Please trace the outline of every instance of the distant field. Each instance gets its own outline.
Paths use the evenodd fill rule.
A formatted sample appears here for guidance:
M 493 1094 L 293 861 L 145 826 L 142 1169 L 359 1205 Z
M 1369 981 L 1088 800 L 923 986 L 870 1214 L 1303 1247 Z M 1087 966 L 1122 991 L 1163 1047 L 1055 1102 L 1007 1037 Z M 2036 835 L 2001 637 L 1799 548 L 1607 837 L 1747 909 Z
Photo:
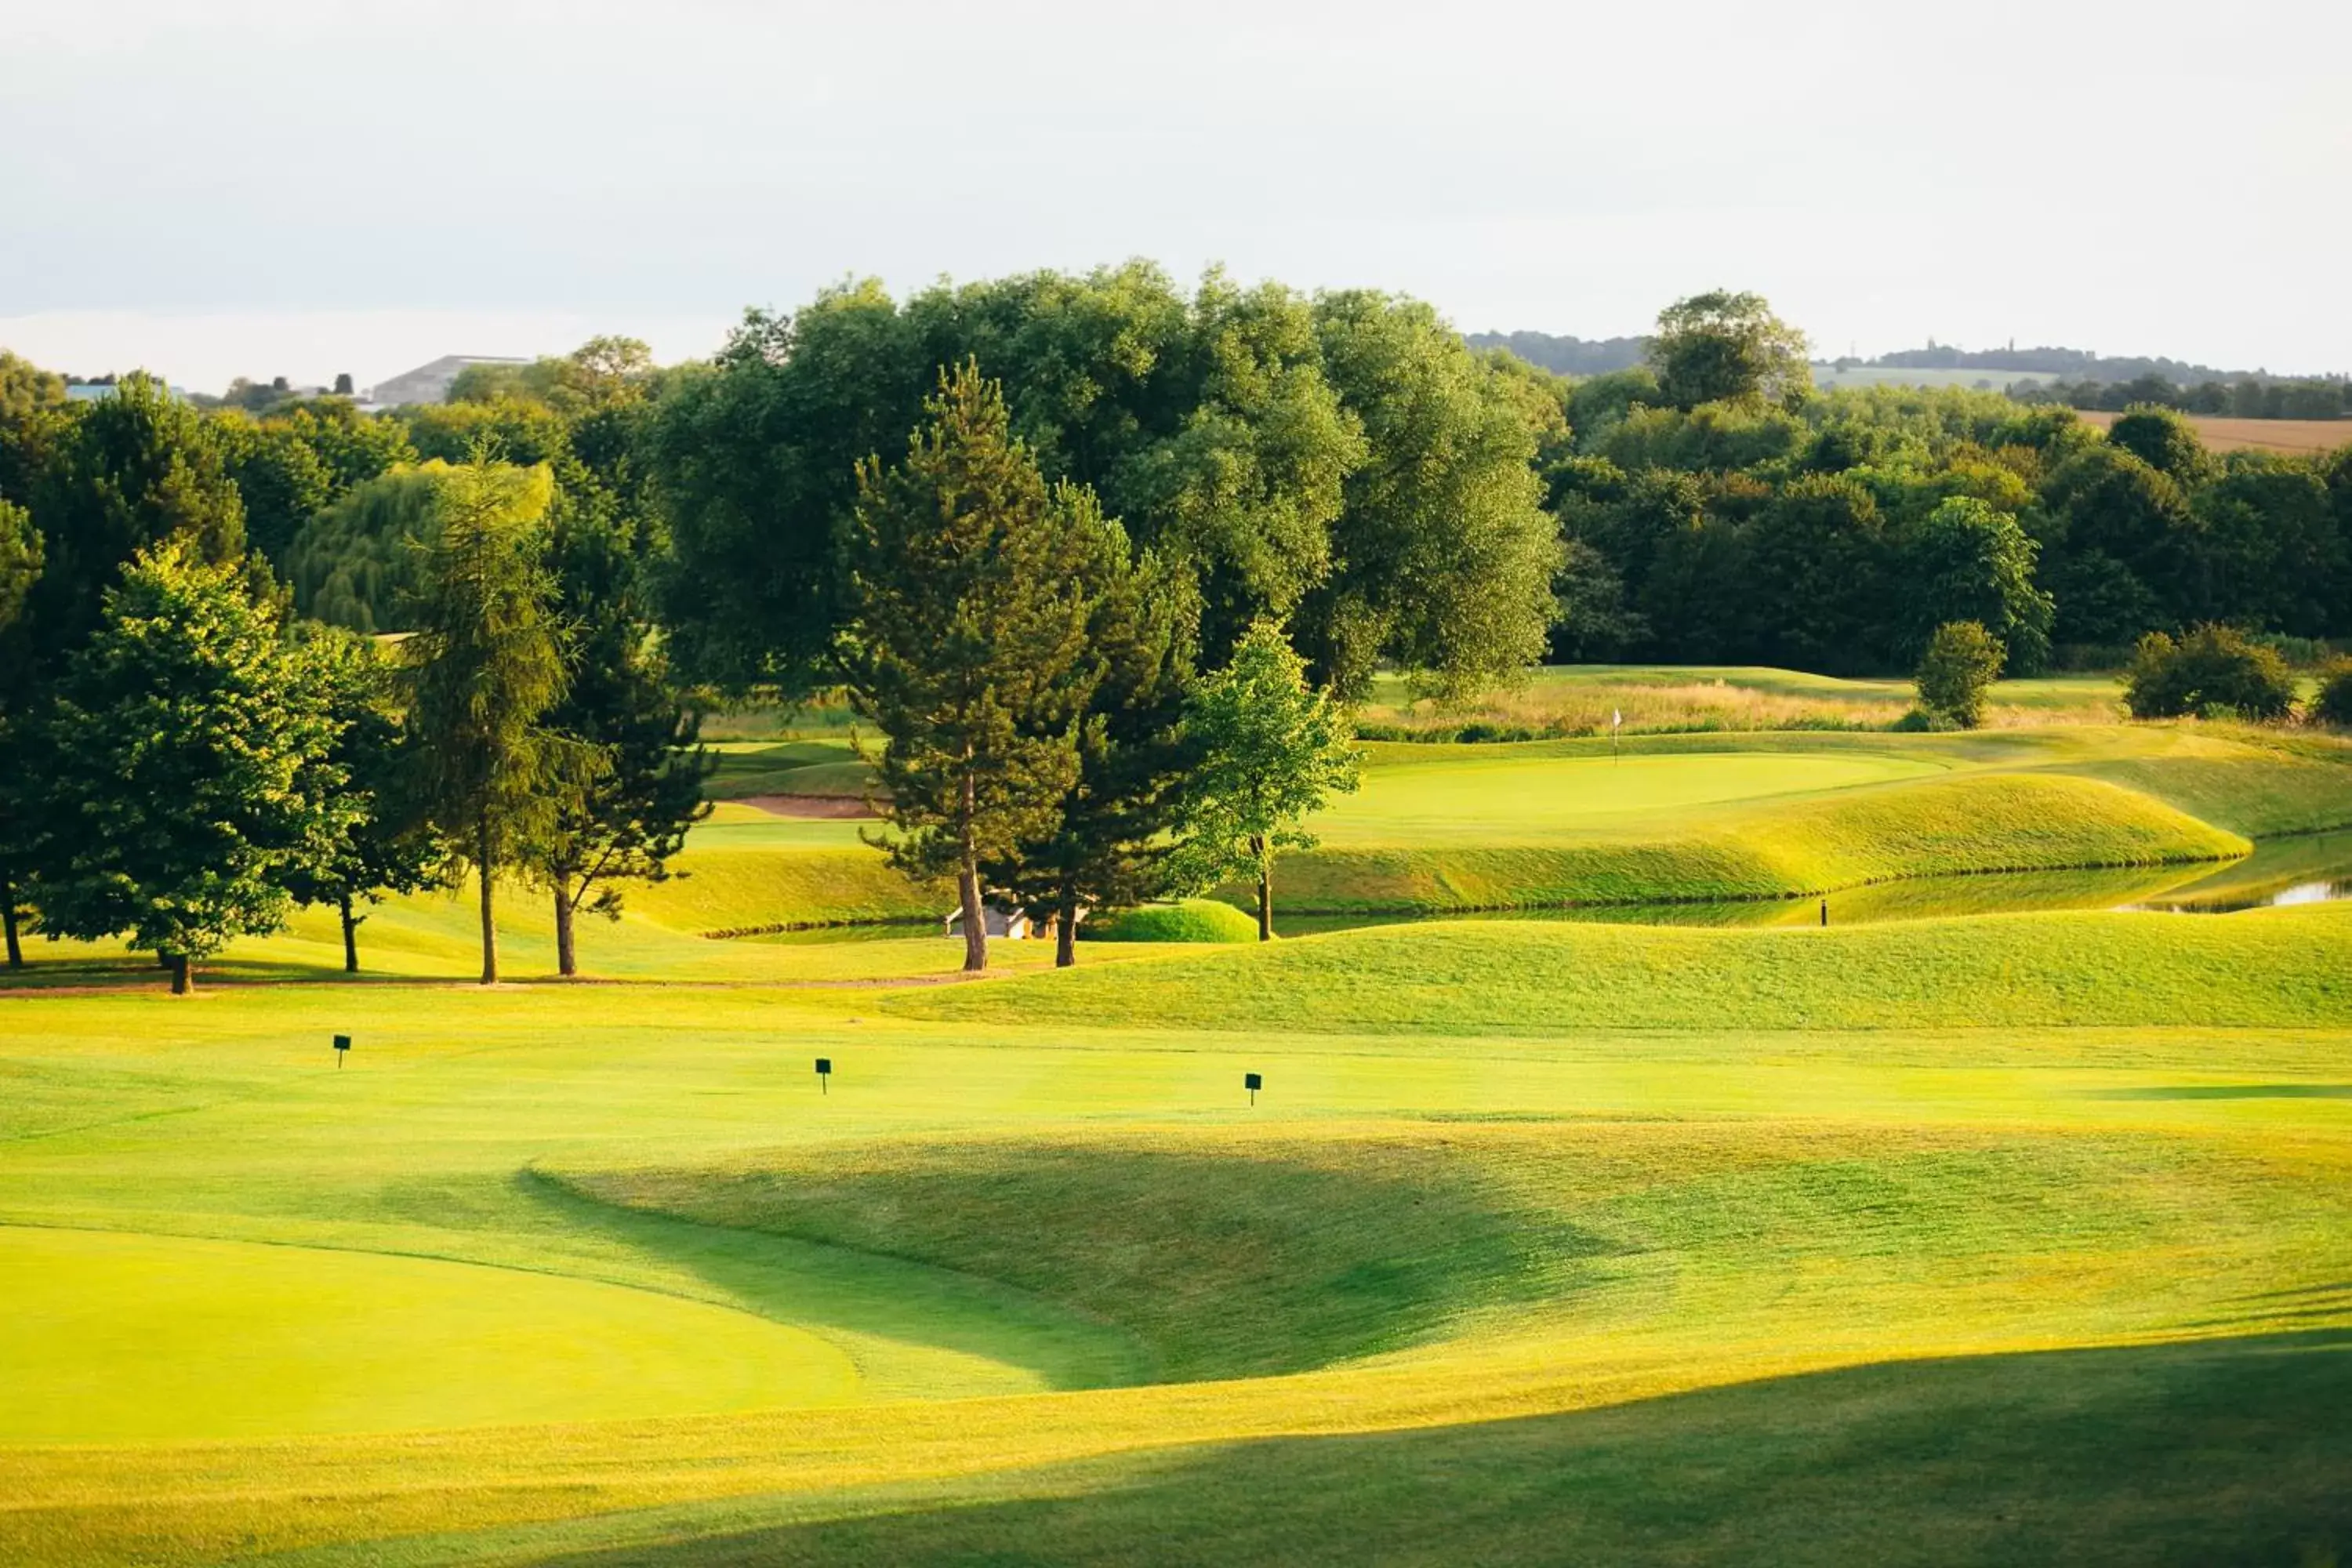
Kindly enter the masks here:
M 2352 444 L 2352 420 L 2272 420 L 2192 415 L 2186 416 L 2196 428 L 2204 445 L 2214 451 L 2255 450 L 2294 455 L 2331 451 Z M 2082 421 L 2103 430 L 2110 427 L 2120 416 L 2112 412 L 2077 411 Z
M 2012 385 L 2039 385 L 2061 379 L 2053 373 L 1978 369 L 1916 369 L 1858 366 L 1843 370 L 1818 362 L 1811 366 L 1816 385 L 1825 388 L 1847 388 L 1886 385 L 1939 388 L 1956 387 L 2001 391 Z
M 1890 729 L 1914 705 L 1916 694 L 1909 679 L 1884 678 L 1848 679 L 1764 667 L 1577 664 L 1545 666 L 1470 701 L 1444 708 L 1416 697 L 1404 678 L 1381 676 L 1360 716 L 1363 723 L 1408 731 L 1455 731 L 1467 723 L 1559 735 L 1605 735 L 1621 715 L 1622 734 Z M 2121 686 L 2109 676 L 2093 674 L 1997 681 L 1990 695 L 1987 723 L 1993 728 L 2074 723 L 2113 723 L 2121 714 Z

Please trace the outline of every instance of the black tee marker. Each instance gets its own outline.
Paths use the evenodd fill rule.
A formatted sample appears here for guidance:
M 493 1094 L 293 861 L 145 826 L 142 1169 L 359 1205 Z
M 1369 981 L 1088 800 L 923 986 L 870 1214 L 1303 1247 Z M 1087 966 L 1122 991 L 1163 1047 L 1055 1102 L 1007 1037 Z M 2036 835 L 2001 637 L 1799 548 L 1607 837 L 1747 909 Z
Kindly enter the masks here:
M 815 1058 L 814 1069 L 820 1080 L 821 1094 L 829 1094 L 829 1076 L 832 1070 L 832 1062 L 830 1058 Z
M 332 1037 L 332 1046 L 339 1070 L 342 1066 L 346 1056 L 352 1046 L 352 1039 L 348 1035 L 337 1034 Z
M 1256 1093 L 1263 1088 L 1263 1076 L 1257 1072 L 1246 1072 L 1244 1076 L 1244 1086 L 1250 1095 L 1250 1103 L 1254 1106 Z

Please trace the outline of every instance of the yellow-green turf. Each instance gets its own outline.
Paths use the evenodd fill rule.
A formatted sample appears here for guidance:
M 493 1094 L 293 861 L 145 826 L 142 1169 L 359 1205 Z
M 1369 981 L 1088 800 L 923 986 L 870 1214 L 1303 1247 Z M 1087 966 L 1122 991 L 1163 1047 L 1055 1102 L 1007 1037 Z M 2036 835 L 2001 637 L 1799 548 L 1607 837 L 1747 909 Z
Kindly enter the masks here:
M 454 897 L 394 901 L 362 928 L 372 976 L 343 982 L 331 919 L 235 949 L 187 1000 L 118 953 L 36 945 L 33 980 L 0 994 L 0 1563 L 330 1564 L 1066 1561 L 1752 1563 L 2320 1563 L 2352 1547 L 2352 906 L 2197 916 L 2073 911 L 1754 931 L 1462 920 L 1231 948 L 1087 942 L 1076 973 L 1041 974 L 1048 944 L 999 944 L 1007 977 L 946 986 L 961 946 L 927 932 L 872 942 L 702 939 L 777 906 L 758 889 L 796 857 L 866 854 L 849 824 L 776 822 L 731 807 L 696 834 L 695 878 L 632 894 L 631 914 L 582 932 L 593 984 L 468 985 L 470 904 Z M 2327 817 L 2335 752 L 2226 730 L 2079 728 L 1990 736 L 1660 737 L 1683 805 L 1616 807 L 1589 744 L 1461 756 L 1463 810 L 1495 813 L 1535 778 L 1594 802 L 1597 828 L 1559 811 L 1537 844 L 1408 837 L 1410 771 L 1450 761 L 1381 759 L 1357 824 L 1407 855 L 1612 855 L 1629 891 L 1664 896 L 1691 866 L 1927 868 L 1998 842 L 2022 859 L 2063 843 L 2219 847 Z M 2325 847 L 2282 839 L 2233 864 L 2050 874 L 2090 900 L 2124 886 L 2264 889 L 2330 863 Z M 545 975 L 545 911 L 520 890 L 507 900 L 510 972 Z M 1700 800 L 1727 762 L 1750 794 Z M 1832 900 L 1906 897 L 1899 881 Z

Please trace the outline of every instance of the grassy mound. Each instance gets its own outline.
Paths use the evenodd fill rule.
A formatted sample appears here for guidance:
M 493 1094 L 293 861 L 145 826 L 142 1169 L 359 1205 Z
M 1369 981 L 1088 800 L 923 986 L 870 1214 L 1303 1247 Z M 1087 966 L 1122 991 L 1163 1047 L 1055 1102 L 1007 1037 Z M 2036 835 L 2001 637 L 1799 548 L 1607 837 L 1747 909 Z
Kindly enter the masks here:
M 2137 792 L 2099 780 L 2042 773 L 1960 775 L 1689 814 L 1682 827 L 1651 833 L 1634 829 L 1582 842 L 1510 844 L 1490 814 L 1482 817 L 1499 842 L 1458 847 L 1328 847 L 1287 858 L 1277 872 L 1282 907 L 1304 912 L 1473 910 L 1799 897 L 1906 878 L 1993 872 L 2150 866 L 2230 858 L 2248 852 L 2247 841 Z
M 1256 941 L 1257 931 L 1255 919 L 1231 905 L 1214 900 L 1189 899 L 1174 903 L 1149 905 L 1113 912 L 1081 925 L 1080 934 L 1087 940 L 1136 942 L 1234 943 Z
M 1757 1029 L 2179 1025 L 2315 1027 L 2352 1024 L 2352 905 L 2262 910 L 2227 918 L 2071 912 L 1818 930 L 1723 930 L 1572 923 L 1473 921 L 1369 929 L 1260 948 L 1063 972 L 946 994 L 895 998 L 891 1006 L 916 1016 L 1252 1031 L 1498 1033 L 1613 1028 Z

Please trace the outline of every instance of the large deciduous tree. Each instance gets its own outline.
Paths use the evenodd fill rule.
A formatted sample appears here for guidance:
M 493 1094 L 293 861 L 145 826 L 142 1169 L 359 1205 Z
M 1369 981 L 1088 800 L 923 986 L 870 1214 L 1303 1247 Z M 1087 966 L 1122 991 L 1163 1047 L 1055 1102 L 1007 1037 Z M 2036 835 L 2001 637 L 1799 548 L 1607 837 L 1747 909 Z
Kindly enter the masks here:
M 1678 300 L 1662 311 L 1647 351 L 1663 398 L 1685 411 L 1712 402 L 1796 404 L 1811 393 L 1811 384 L 1804 334 L 1778 319 L 1761 295 L 1717 289 Z
M 1318 840 L 1300 825 L 1335 795 L 1355 791 L 1359 767 L 1345 714 L 1328 692 L 1309 686 L 1305 664 L 1273 624 L 1261 622 L 1244 637 L 1228 666 L 1202 681 L 1188 707 L 1184 731 L 1196 758 L 1185 785 L 1178 824 L 1184 869 L 1197 886 L 1244 872 L 1255 880 L 1259 940 L 1273 940 L 1273 867 L 1281 850 L 1312 847 Z
M 43 831 L 37 765 L 30 757 L 54 687 L 68 659 L 98 627 L 104 595 L 136 554 L 168 539 L 183 540 L 192 558 L 212 565 L 237 562 L 245 551 L 240 496 L 223 469 L 218 446 L 205 423 L 152 378 L 136 374 L 121 378 L 112 397 L 85 405 L 58 405 L 37 377 L 18 386 L 0 424 L 0 489 L 28 514 L 7 526 L 6 574 L 22 595 L 13 624 L 0 629 L 0 909 L 13 928 L 31 881 L 34 844 Z
M 1902 625 L 1895 640 L 1896 655 L 1917 658 L 1946 622 L 1964 622 L 1980 626 L 2001 645 L 2005 667 L 2016 675 L 2036 675 L 2048 667 L 2054 607 L 2051 596 L 2035 584 L 2035 566 L 2039 547 L 2011 514 L 1972 496 L 1950 496 L 1901 531 L 1895 542 L 1895 576 L 1903 595 Z
M 861 464 L 852 558 L 851 695 L 887 738 L 877 768 L 897 837 L 887 846 L 894 863 L 914 876 L 955 878 L 971 972 L 987 967 L 982 867 L 1013 858 L 1018 846 L 1049 832 L 1079 773 L 1077 726 L 1099 666 L 1086 646 L 1090 614 L 1085 566 L 1103 530 L 1092 497 L 1074 485 L 1049 490 L 1028 447 L 1013 437 L 1002 390 L 970 363 L 942 382 L 899 465 Z
M 415 632 L 404 647 L 407 722 L 423 802 L 451 854 L 472 869 L 478 883 L 483 984 L 499 980 L 494 896 L 499 872 L 515 867 L 549 829 L 566 789 L 577 788 L 591 766 L 544 723 L 568 687 L 567 629 L 557 614 L 554 582 L 545 567 L 543 518 L 552 493 L 548 471 L 499 463 L 480 450 L 452 473 L 442 493 L 442 516 L 407 622 Z
M 42 927 L 51 935 L 93 940 L 118 934 L 170 963 L 175 994 L 192 989 L 194 965 L 236 936 L 277 930 L 289 906 L 283 876 L 342 828 L 348 808 L 333 792 L 304 788 L 305 773 L 329 767 L 337 722 L 271 611 L 250 601 L 233 565 L 206 565 L 192 544 L 172 540 L 139 556 L 102 597 L 100 626 L 64 670 L 45 730 L 46 829 L 40 847 Z
M 1556 523 L 1540 509 L 1541 486 L 1533 468 L 1540 428 L 1562 423 L 1556 405 L 1546 410 L 1477 356 L 1427 306 L 1365 291 L 1324 295 L 1315 307 L 1325 373 L 1365 432 L 1366 458 L 1345 479 L 1343 508 L 1331 531 L 1332 568 L 1292 619 L 1292 636 L 1322 678 L 1350 700 L 1366 696 L 1376 663 L 1386 658 L 1417 673 L 1442 696 L 1464 696 L 1539 659 L 1556 606 L 1550 581 L 1560 562 Z

